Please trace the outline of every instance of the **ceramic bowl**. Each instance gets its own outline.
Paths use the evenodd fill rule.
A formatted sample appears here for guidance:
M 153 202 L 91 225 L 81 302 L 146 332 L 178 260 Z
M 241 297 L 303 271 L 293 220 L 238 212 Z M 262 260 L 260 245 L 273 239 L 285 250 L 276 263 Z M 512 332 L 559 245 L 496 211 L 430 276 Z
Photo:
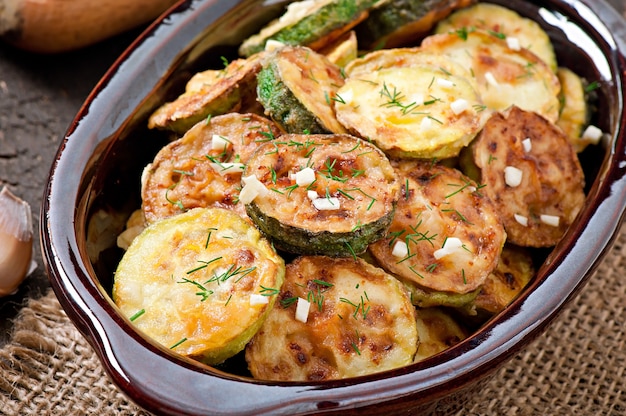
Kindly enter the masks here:
M 221 65 L 220 56 L 233 56 L 239 42 L 281 11 L 285 1 L 221 0 L 193 1 L 182 1 L 147 29 L 128 49 L 99 82 L 69 128 L 53 164 L 44 197 L 41 219 L 43 253 L 52 286 L 69 318 L 92 345 L 114 383 L 136 403 L 149 411 L 162 414 L 213 415 L 235 414 L 240 415 L 339 413 L 344 415 L 395 414 L 424 414 L 460 406 L 495 370 L 545 330 L 568 302 L 581 290 L 615 238 L 626 206 L 626 114 L 623 95 L 626 78 L 626 24 L 606 2 L 598 0 L 495 0 L 540 23 L 553 40 L 559 63 L 600 84 L 593 123 L 609 134 L 605 141 L 580 155 L 587 179 L 587 200 L 577 220 L 557 246 L 542 255 L 538 273 L 518 299 L 463 342 L 427 360 L 400 369 L 358 378 L 323 382 L 276 383 L 254 380 L 236 368 L 213 368 L 182 358 L 141 336 L 119 312 L 110 297 L 113 272 L 121 256 L 114 239 L 128 215 L 140 206 L 139 179 L 143 168 L 166 142 L 165 135 L 146 129 L 147 116 L 161 103 L 177 95 L 190 75 L 199 70 Z

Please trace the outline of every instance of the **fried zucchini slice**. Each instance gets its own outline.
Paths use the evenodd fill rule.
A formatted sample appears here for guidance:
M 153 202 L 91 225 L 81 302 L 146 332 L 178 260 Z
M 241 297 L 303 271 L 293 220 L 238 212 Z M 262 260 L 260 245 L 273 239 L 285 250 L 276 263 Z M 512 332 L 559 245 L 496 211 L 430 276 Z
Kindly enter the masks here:
M 479 288 L 467 293 L 448 292 L 442 291 L 430 290 L 410 280 L 398 277 L 405 285 L 410 294 L 411 300 L 414 305 L 419 308 L 446 307 L 458 309 L 462 310 L 471 314 L 475 311 L 474 302 L 481 289 Z
M 512 48 L 522 47 L 528 49 L 544 61 L 552 71 L 557 72 L 557 61 L 553 45 L 548 35 L 537 22 L 522 16 L 516 12 L 506 7 L 494 4 L 483 2 L 455 11 L 445 19 L 438 22 L 434 33 L 441 33 L 469 31 L 480 29 L 490 31 L 504 37 L 509 38 L 508 42 Z
M 180 215 L 157 222 L 145 229 L 132 243 L 116 269 L 112 295 L 122 314 L 131 320 L 136 328 L 161 345 L 187 357 L 212 365 L 220 363 L 244 349 L 247 343 L 260 327 L 271 309 L 284 279 L 284 261 L 254 227 L 233 212 L 218 208 L 197 208 Z
M 466 294 L 474 291 L 482 285 L 496 266 L 506 235 L 497 211 L 489 199 L 482 195 L 482 189 L 478 191 L 478 185 L 456 169 L 429 162 L 403 160 L 393 164 L 401 183 L 401 194 L 397 204 L 395 215 L 386 238 L 370 245 L 369 250 L 383 268 L 399 278 L 430 291 Z
M 474 83 L 468 72 L 450 59 L 429 54 L 422 55 L 420 49 L 405 49 L 380 51 L 351 63 L 345 70 L 349 75 L 344 84 L 337 92 L 334 102 L 337 119 L 352 133 L 372 141 L 390 156 L 401 158 L 447 158 L 456 156 L 476 135 L 488 117 Z
M 170 130 L 181 135 L 197 123 L 209 117 L 224 114 L 235 111 L 242 112 L 257 112 L 259 108 L 256 102 L 256 77 L 261 68 L 261 60 L 265 53 L 259 53 L 247 59 L 237 59 L 232 61 L 222 70 L 211 70 L 205 71 L 191 78 L 186 87 L 186 91 L 175 100 L 164 104 L 155 111 L 149 118 L 147 127 Z
M 269 380 L 302 381 L 315 381 L 347 378 L 375 373 L 411 364 L 418 345 L 415 311 L 403 286 L 390 275 L 360 259 L 332 258 L 321 256 L 304 256 L 296 259 L 286 267 L 286 278 L 278 299 L 264 324 L 246 348 L 245 359 L 254 378 Z
M 264 50 L 269 39 L 286 45 L 299 46 L 307 46 L 312 49 L 317 50 L 333 42 L 351 29 L 366 17 L 368 10 L 375 1 L 371 0 L 305 0 L 290 3 L 285 12 L 281 17 L 271 22 L 258 33 L 245 40 L 238 49 L 241 56 L 249 56 Z
M 476 79 L 480 95 L 485 105 L 491 109 L 498 111 L 508 109 L 512 104 L 528 111 L 535 111 L 554 123 L 558 119 L 560 104 L 559 100 L 560 84 L 556 75 L 545 62 L 527 49 L 516 50 L 509 47 L 506 41 L 495 34 L 480 30 L 467 31 L 432 35 L 424 39 L 420 47 L 425 51 L 436 54 L 443 54 L 451 57 L 465 67 L 470 68 Z
M 470 5 L 475 0 L 383 0 L 377 2 L 370 11 L 368 17 L 356 27 L 358 37 L 366 50 L 397 47 L 416 43 L 433 28 L 438 21 L 446 17 L 453 11 L 458 8 Z
M 411 47 L 409 48 L 402 48 L 386 49 L 370 52 L 352 61 L 345 67 L 344 72 L 347 77 L 355 78 L 384 69 L 404 67 L 422 67 L 424 66 L 439 69 L 444 72 L 466 79 L 476 90 L 478 86 L 470 70 L 462 66 L 455 61 L 447 56 L 429 53 L 422 50 L 418 47 Z
M 481 173 L 481 183 L 486 185 L 480 190 L 494 202 L 505 226 L 509 242 L 522 246 L 539 247 L 550 247 L 555 245 L 574 221 L 584 202 L 584 175 L 575 151 L 563 131 L 538 114 L 514 107 L 505 112 L 494 114 L 472 145 L 474 161 Z
M 270 120 L 254 114 L 229 113 L 211 118 L 208 122 L 203 121 L 198 123 L 181 138 L 166 145 L 158 152 L 153 161 L 144 171 L 142 189 L 142 209 L 147 223 L 181 213 L 191 208 L 212 206 L 230 209 L 246 217 L 245 207 L 237 202 L 244 165 L 260 144 L 280 135 L 282 131 Z
M 399 193 L 399 185 L 394 171 L 385 155 L 372 144 L 349 135 L 284 135 L 279 140 L 262 145 L 249 161 L 244 174 L 244 186 L 239 199 L 248 200 L 249 191 L 257 183 L 258 196 L 245 203 L 248 215 L 261 231 L 271 238 L 278 249 L 297 254 L 322 254 L 332 256 L 351 256 L 364 252 L 368 244 L 384 236 L 393 216 L 395 206 Z M 247 178 L 253 176 L 249 186 Z
M 335 97 L 337 90 L 344 82 L 340 68 L 331 62 L 324 56 L 304 47 L 284 47 L 276 50 L 269 56 L 258 76 L 258 83 L 257 90 L 258 100 L 265 109 L 265 114 L 271 118 L 287 132 L 298 134 L 308 132 L 313 134 L 328 133 L 346 133 L 345 129 L 337 120 L 332 107 L 332 101 Z
M 559 79 L 561 84 L 561 97 L 562 106 L 559 118 L 556 123 L 565 133 L 568 137 L 576 152 L 580 154 L 591 142 L 582 138 L 583 128 L 589 123 L 590 113 L 587 103 L 587 96 L 582 78 L 568 68 L 559 67 L 557 73 Z
M 510 244 L 505 244 L 500 257 L 497 267 L 490 275 L 483 285 L 474 301 L 474 305 L 479 312 L 484 312 L 490 314 L 496 314 L 503 310 L 519 295 L 535 274 L 535 269 L 533 264 L 533 260 L 529 252 L 524 248 Z
M 419 341 L 419 346 L 414 361 L 418 362 L 437 354 L 459 343 L 467 337 L 467 330 L 447 312 L 441 308 L 418 308 L 416 312 Z
M 124 230 L 117 236 L 116 241 L 117 246 L 123 250 L 127 250 L 130 245 L 135 238 L 145 229 L 146 225 L 145 217 L 142 209 L 137 209 L 131 213 L 130 217 L 127 219 Z

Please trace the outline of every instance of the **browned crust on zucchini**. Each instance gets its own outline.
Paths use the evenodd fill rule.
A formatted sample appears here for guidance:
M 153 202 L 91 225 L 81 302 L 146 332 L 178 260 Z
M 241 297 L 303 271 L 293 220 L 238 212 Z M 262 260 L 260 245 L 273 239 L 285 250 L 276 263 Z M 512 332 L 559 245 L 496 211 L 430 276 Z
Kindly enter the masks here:
M 494 202 L 502 219 L 510 242 L 521 246 L 542 247 L 554 246 L 563 236 L 569 227 L 573 223 L 585 200 L 584 187 L 584 175 L 575 151 L 563 131 L 538 114 L 513 107 L 507 112 L 494 114 L 472 145 L 475 164 L 481 171 L 481 182 L 485 185 L 482 192 Z M 521 170 L 521 183 L 517 186 L 512 186 L 505 181 L 505 170 L 508 166 Z M 558 226 L 551 225 L 541 220 L 541 215 L 548 215 L 558 218 Z M 530 139 L 531 151 L 525 151 L 523 143 L 524 139 Z M 527 221 L 526 226 L 520 222 L 524 217 Z
M 254 114 L 245 114 L 231 113 L 212 118 L 209 123 L 200 122 L 179 139 L 162 148 L 144 172 L 144 182 L 142 188 L 142 209 L 148 223 L 183 212 L 192 208 L 214 206 L 233 210 L 241 215 L 246 216 L 245 207 L 237 202 L 243 169 L 222 176 L 219 171 L 221 164 L 236 162 L 245 163 L 260 144 L 282 133 L 271 120 Z M 227 149 L 212 149 L 212 139 L 214 135 L 223 136 L 231 142 Z
M 415 162 L 403 161 L 395 164 L 402 187 L 394 218 L 386 238 L 370 245 L 370 251 L 383 268 L 403 279 L 432 291 L 466 294 L 474 291 L 482 285 L 491 271 L 495 268 L 506 237 L 500 218 L 490 200 L 482 194 L 477 184 L 455 169 L 430 162 Z M 441 250 L 448 244 L 452 244 L 453 238 L 463 245 L 447 253 Z M 408 247 L 404 254 L 394 253 L 395 246 L 404 244 Z

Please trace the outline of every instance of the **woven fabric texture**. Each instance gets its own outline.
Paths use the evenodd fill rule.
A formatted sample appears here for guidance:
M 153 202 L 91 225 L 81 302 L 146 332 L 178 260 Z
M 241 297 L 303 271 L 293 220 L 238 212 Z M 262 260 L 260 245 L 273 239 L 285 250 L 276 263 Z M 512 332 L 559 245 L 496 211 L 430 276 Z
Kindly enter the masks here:
M 570 302 L 546 332 L 496 372 L 470 401 L 454 413 L 461 415 L 621 415 L 626 413 L 626 285 L 622 281 L 626 268 L 626 226 L 622 228 L 616 242 L 580 294 Z M 0 351 L 0 415 L 148 415 L 124 396 L 110 381 L 89 345 L 64 313 L 52 291 L 45 296 L 29 302 L 17 319 L 11 342 Z

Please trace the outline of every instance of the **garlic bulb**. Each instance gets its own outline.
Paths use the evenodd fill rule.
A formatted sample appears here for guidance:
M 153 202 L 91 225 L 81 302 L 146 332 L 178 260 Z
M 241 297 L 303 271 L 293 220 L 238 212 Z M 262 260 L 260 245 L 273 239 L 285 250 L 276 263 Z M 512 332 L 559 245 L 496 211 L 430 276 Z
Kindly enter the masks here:
M 18 287 L 31 270 L 33 239 L 33 230 L 31 209 L 29 204 L 12 194 L 5 186 L 0 193 L 0 296 L 5 296 L 16 292 Z

